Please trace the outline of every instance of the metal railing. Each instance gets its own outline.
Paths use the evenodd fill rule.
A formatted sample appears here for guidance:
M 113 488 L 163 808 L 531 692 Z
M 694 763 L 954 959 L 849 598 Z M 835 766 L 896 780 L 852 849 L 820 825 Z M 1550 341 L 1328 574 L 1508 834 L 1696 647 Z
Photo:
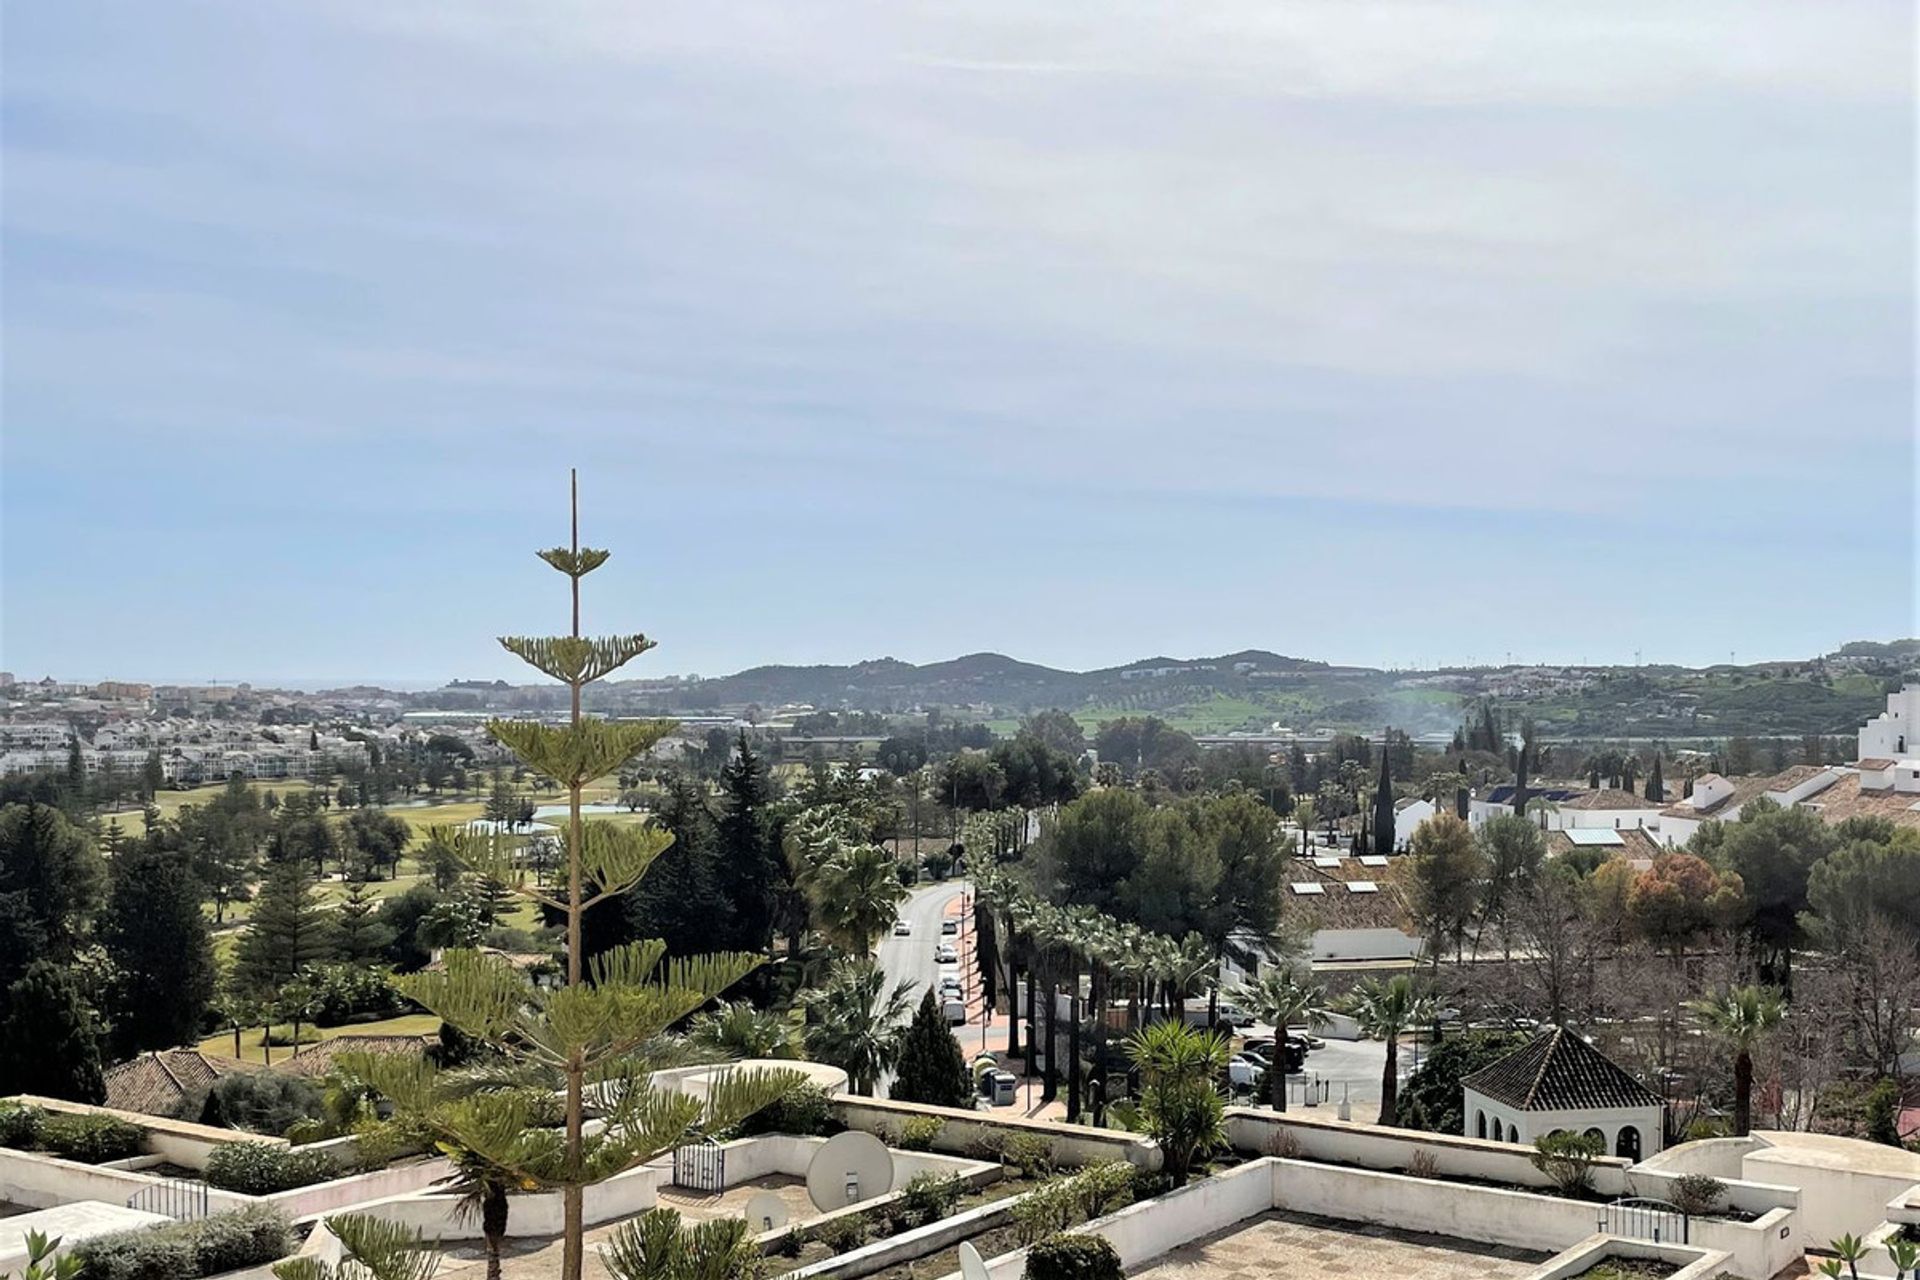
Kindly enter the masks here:
M 1690 1216 L 1676 1204 L 1662 1200 L 1640 1197 L 1629 1197 L 1614 1201 L 1601 1208 L 1597 1226 L 1602 1233 L 1652 1241 L 1685 1244 L 1690 1242 Z
M 672 1184 L 677 1187 L 704 1192 L 719 1192 L 725 1188 L 725 1151 L 716 1141 L 709 1139 L 676 1148 L 674 1153 Z
M 181 1178 L 166 1178 L 142 1189 L 126 1201 L 128 1207 L 184 1221 L 200 1220 L 209 1216 L 209 1200 L 207 1183 Z

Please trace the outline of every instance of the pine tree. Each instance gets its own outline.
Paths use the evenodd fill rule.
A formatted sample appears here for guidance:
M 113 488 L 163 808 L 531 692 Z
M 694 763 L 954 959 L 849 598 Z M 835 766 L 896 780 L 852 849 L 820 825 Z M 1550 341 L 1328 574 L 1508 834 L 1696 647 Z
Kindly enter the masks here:
M 142 800 L 150 800 L 166 781 L 160 752 L 156 749 L 149 752 L 143 764 L 142 773 Z
M 905 1035 L 890 1095 L 893 1100 L 948 1107 L 968 1107 L 972 1100 L 964 1057 L 931 988 L 926 992 Z
M 343 899 L 337 909 L 337 946 L 339 958 L 351 963 L 368 963 L 380 958 L 390 940 L 389 932 L 376 916 L 380 903 L 364 881 L 353 881 L 346 885 Z
M 63 962 L 69 960 L 84 937 L 85 928 L 101 902 L 105 883 L 105 865 L 84 831 L 57 808 L 32 802 L 0 808 L 0 899 L 12 899 L 10 916 L 31 921 L 43 945 L 41 957 Z
M 1374 852 L 1380 854 L 1391 854 L 1396 842 L 1396 816 L 1388 753 L 1383 751 L 1380 776 L 1375 791 L 1373 814 L 1373 842 Z
M 109 896 L 99 926 L 101 941 L 115 972 L 110 1013 L 114 1057 L 119 1058 L 152 1049 L 173 1047 L 193 1040 L 213 995 L 216 971 L 209 932 L 200 904 L 200 888 L 180 851 L 150 841 L 131 847 L 113 862 Z
M 331 915 L 315 893 L 301 863 L 289 862 L 275 866 L 264 882 L 247 927 L 240 938 L 235 955 L 234 979 L 241 988 L 263 997 L 273 997 L 309 966 L 335 958 L 337 930 Z
M 738 950 L 768 951 L 772 948 L 773 918 L 779 870 L 769 836 L 766 811 L 768 788 L 764 765 L 743 731 L 722 773 L 721 784 L 726 800 L 718 825 L 720 857 L 716 868 L 721 888 L 731 907 L 731 928 L 723 944 Z
M 79 736 L 76 732 L 70 740 L 65 775 L 65 804 L 75 812 L 83 811 L 87 804 L 88 793 L 85 763 Z
M 1648 800 L 1659 801 L 1664 801 L 1664 784 L 1662 774 L 1662 765 L 1660 756 L 1656 754 L 1646 783 L 1645 796 Z
M 31 965 L 20 979 L 5 990 L 0 1006 L 6 1012 L 0 1019 L 0 1095 L 29 1094 L 96 1104 L 106 1101 L 94 1012 L 87 1005 L 70 971 L 49 961 L 40 960 Z

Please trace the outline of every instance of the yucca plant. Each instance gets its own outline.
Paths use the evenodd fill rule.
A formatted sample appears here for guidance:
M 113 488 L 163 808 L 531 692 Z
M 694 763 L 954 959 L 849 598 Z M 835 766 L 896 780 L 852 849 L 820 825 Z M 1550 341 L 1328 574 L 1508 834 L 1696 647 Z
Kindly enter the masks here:
M 567 984 L 557 991 L 536 988 L 501 958 L 465 948 L 447 951 L 442 971 L 413 974 L 395 981 L 404 994 L 458 1029 L 513 1059 L 550 1069 L 564 1080 L 563 1132 L 542 1126 L 542 1102 L 522 1089 L 451 1096 L 431 1064 L 399 1055 L 364 1058 L 354 1065 L 401 1110 L 447 1143 L 498 1169 L 518 1185 L 560 1190 L 563 1202 L 562 1280 L 582 1280 L 585 1188 L 660 1155 L 696 1133 L 735 1124 L 800 1083 L 798 1072 L 735 1071 L 717 1082 L 704 1099 L 654 1091 L 647 1080 L 665 1031 L 710 1002 L 755 969 L 763 958 L 743 953 L 668 958 L 664 943 L 650 939 L 612 948 L 588 961 L 583 954 L 584 913 L 631 891 L 673 839 L 655 826 L 583 820 L 583 790 L 657 743 L 673 726 L 666 720 L 610 722 L 582 715 L 583 689 L 655 646 L 640 633 L 594 638 L 581 636 L 581 580 L 608 560 L 609 552 L 579 545 L 576 476 L 570 544 L 537 554 L 570 581 L 571 630 L 559 637 L 503 637 L 503 647 L 569 688 L 571 716 L 565 725 L 490 720 L 488 733 L 534 774 L 552 779 L 567 793 L 569 813 L 562 841 L 562 884 L 551 890 L 529 883 L 513 840 L 497 832 L 437 831 L 467 868 L 555 911 L 565 920 Z M 602 1125 L 589 1135 L 585 1123 L 589 1088 Z

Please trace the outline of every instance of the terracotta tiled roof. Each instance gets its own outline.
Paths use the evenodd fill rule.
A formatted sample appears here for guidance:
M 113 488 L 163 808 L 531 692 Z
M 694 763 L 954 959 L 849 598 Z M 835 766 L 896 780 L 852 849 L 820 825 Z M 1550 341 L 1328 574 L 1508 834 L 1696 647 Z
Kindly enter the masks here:
M 329 1038 L 301 1048 L 281 1069 L 289 1073 L 310 1076 L 324 1075 L 333 1068 L 337 1054 L 353 1052 L 384 1053 L 422 1053 L 438 1044 L 437 1037 L 422 1035 L 362 1035 L 347 1034 Z
M 1732 792 L 1715 803 L 1703 808 L 1695 808 L 1691 797 L 1680 799 L 1662 811 L 1662 816 L 1695 819 L 1718 817 L 1771 791 L 1785 790 L 1818 770 L 1816 766 L 1795 766 L 1779 774 L 1722 779 L 1732 784 Z M 1721 775 L 1707 774 L 1695 780 L 1696 792 L 1709 780 L 1718 779 Z M 1807 770 L 1807 774 L 1798 774 L 1801 769 Z
M 1612 835 L 1618 837 L 1619 843 L 1584 846 L 1610 855 L 1624 857 L 1634 862 L 1639 870 L 1638 864 L 1649 863 L 1667 850 L 1645 828 L 1625 827 L 1610 830 Z M 1562 857 L 1579 847 L 1564 831 L 1557 830 L 1546 833 L 1546 853 L 1549 858 Z
M 177 1117 L 180 1107 L 195 1094 L 210 1087 L 219 1078 L 234 1071 L 247 1069 L 244 1064 L 186 1048 L 152 1052 L 113 1066 L 104 1073 L 108 1107 L 154 1116 Z
M 1861 774 L 1854 772 L 1842 772 L 1840 779 L 1832 786 L 1803 801 L 1800 806 L 1816 813 L 1827 823 L 1837 824 L 1855 816 L 1876 816 L 1888 819 L 1899 825 L 1920 828 L 1920 813 L 1913 806 L 1920 801 L 1920 794 L 1887 789 L 1867 790 L 1860 786 Z
M 1558 807 L 1562 809 L 1585 810 L 1640 810 L 1657 808 L 1665 802 L 1649 799 L 1630 790 L 1610 788 L 1584 792 L 1568 800 L 1559 803 Z
M 1858 767 L 1863 770 L 1874 771 L 1883 771 L 1895 767 L 1896 761 L 1889 758 L 1875 757 L 1861 759 L 1858 763 Z
M 1284 874 L 1282 916 L 1311 930 L 1332 929 L 1411 928 L 1404 897 L 1392 867 L 1405 859 L 1390 859 L 1387 867 L 1368 867 L 1352 857 L 1343 857 L 1336 868 L 1321 868 L 1311 859 L 1290 859 Z M 1294 884 L 1317 884 L 1322 891 L 1317 894 L 1297 894 Z M 1353 892 L 1351 883 L 1374 884 L 1373 892 Z
M 1561 1026 L 1476 1073 L 1463 1078 L 1462 1084 L 1496 1101 L 1523 1111 L 1551 1111 L 1660 1106 L 1663 1100 L 1574 1033 Z

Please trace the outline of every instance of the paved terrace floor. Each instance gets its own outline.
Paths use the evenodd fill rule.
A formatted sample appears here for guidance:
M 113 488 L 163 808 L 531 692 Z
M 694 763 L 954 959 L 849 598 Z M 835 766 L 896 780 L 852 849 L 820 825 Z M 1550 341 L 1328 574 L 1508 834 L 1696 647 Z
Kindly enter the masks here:
M 1286 1212 L 1277 1211 L 1167 1252 L 1132 1276 L 1135 1280 L 1304 1280 L 1326 1277 L 1366 1277 L 1373 1280 L 1496 1280 L 1522 1276 L 1550 1256 L 1542 1253 Z
M 743 1215 L 747 1200 L 760 1191 L 772 1191 L 786 1202 L 792 1222 L 817 1215 L 801 1179 L 776 1175 L 745 1182 L 718 1194 L 705 1195 L 670 1186 L 659 1189 L 659 1206 L 676 1209 L 688 1220 Z M 503 1251 L 503 1280 L 551 1280 L 559 1274 L 563 1248 L 557 1239 L 544 1241 L 510 1241 Z M 485 1274 L 485 1246 L 477 1241 L 446 1248 L 438 1275 L 449 1280 L 471 1280 Z M 609 1272 L 601 1265 L 596 1246 L 609 1240 L 621 1224 L 610 1224 L 586 1232 L 585 1276 L 592 1280 L 607 1280 Z

